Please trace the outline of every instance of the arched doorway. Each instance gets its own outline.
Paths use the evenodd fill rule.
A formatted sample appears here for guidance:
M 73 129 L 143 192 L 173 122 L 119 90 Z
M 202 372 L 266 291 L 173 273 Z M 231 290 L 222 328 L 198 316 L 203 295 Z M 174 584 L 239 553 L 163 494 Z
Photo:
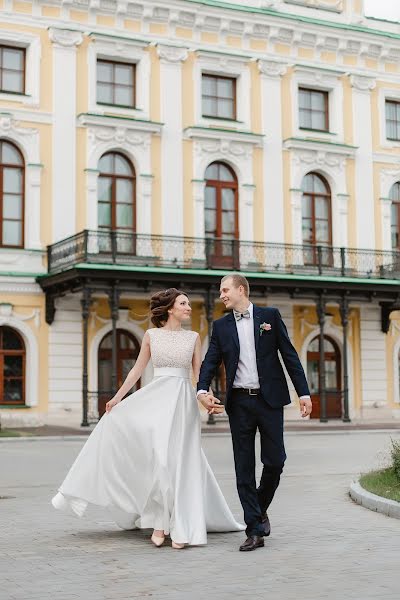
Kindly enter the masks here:
M 111 331 L 104 336 L 99 346 L 98 355 L 98 404 L 99 418 L 105 413 L 105 404 L 112 396 L 112 385 L 111 381 L 112 371 L 112 333 Z M 140 351 L 140 345 L 136 338 L 128 331 L 121 329 L 117 329 L 117 388 L 121 386 L 127 375 L 135 363 Z M 140 379 L 130 391 L 129 395 L 141 387 Z
M 342 418 L 341 378 L 341 361 L 340 350 L 337 344 L 332 338 L 325 336 L 324 342 L 325 383 L 327 414 L 327 418 Z M 316 337 L 310 342 L 307 353 L 307 377 L 313 404 L 311 418 L 320 418 L 321 411 L 320 394 L 320 366 L 319 337 Z
M 11 327 L 4 326 L 0 328 L 0 405 L 25 405 L 25 375 L 26 353 L 24 341 L 19 333 Z
M 239 219 L 238 214 L 238 185 L 236 175 L 230 167 L 222 162 L 213 162 L 207 168 L 205 174 L 206 181 L 204 210 L 205 214 L 205 236 L 207 240 L 207 253 L 210 264 L 215 267 L 234 267 L 238 262 Z

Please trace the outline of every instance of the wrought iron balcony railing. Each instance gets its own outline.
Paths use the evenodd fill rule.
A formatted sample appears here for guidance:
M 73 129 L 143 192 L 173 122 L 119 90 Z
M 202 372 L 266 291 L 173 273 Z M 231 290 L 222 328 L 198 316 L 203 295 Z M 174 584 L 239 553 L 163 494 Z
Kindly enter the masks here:
M 48 246 L 48 272 L 52 274 L 68 269 L 80 263 L 114 265 L 161 267 L 172 267 L 196 269 L 219 269 L 269 273 L 343 276 L 357 278 L 388 279 L 400 279 L 400 251 L 380 251 L 324 246 L 280 244 L 221 239 L 196 238 L 138 234 L 119 231 L 101 230 L 97 231 L 85 230 L 78 234 Z

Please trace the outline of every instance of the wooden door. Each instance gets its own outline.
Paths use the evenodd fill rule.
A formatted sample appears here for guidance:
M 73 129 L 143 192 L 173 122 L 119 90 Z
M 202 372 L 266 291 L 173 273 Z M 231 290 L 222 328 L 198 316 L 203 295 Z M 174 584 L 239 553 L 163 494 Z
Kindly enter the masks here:
M 342 418 L 342 412 L 341 375 L 341 362 L 340 351 L 336 343 L 330 337 L 325 337 L 324 344 L 325 380 L 326 402 L 326 414 L 327 418 Z M 317 337 L 310 343 L 307 354 L 307 377 L 310 389 L 313 406 L 311 418 L 320 418 L 321 412 L 320 392 L 319 343 L 319 338 Z

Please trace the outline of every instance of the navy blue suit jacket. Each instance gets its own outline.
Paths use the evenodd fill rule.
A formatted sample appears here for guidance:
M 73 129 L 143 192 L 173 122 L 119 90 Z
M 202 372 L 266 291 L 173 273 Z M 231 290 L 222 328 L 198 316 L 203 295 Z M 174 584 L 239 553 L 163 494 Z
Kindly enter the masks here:
M 310 394 L 304 371 L 297 353 L 290 340 L 284 323 L 278 309 L 270 307 L 258 307 L 253 304 L 254 335 L 257 365 L 262 398 L 274 409 L 290 403 L 290 396 L 284 372 L 278 354 L 278 350 L 299 397 Z M 201 367 L 197 389 L 208 390 L 217 368 L 223 360 L 226 372 L 226 395 L 225 408 L 228 413 L 231 400 L 232 388 L 238 364 L 240 347 L 236 324 L 233 311 L 214 322 L 211 339 L 208 350 Z M 260 334 L 260 326 L 263 322 L 271 325 L 271 329 Z

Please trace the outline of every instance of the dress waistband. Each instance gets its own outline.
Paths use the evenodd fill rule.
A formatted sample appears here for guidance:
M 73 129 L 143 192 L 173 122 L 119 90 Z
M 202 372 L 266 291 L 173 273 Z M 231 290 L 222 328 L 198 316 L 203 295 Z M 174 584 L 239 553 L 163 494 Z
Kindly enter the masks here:
M 181 368 L 165 367 L 161 367 L 159 368 L 154 368 L 154 377 L 178 377 L 188 379 L 190 379 L 190 369 Z

